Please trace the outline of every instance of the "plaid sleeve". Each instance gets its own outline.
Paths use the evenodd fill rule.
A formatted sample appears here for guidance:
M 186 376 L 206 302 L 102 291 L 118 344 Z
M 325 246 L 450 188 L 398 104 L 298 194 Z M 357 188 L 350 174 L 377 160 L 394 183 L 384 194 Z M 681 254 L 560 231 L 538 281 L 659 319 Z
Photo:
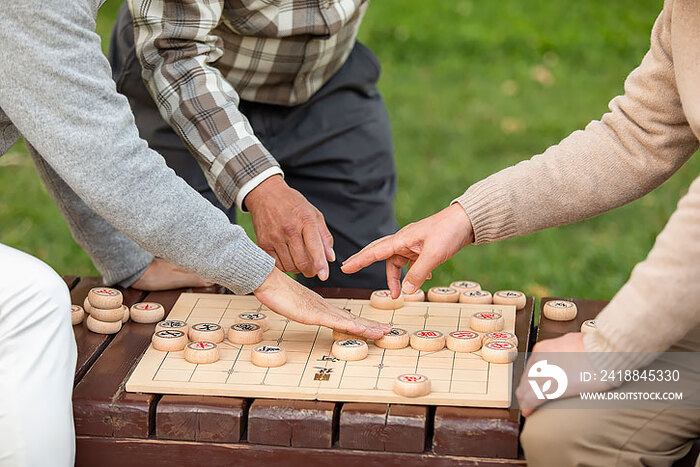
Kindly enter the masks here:
M 239 94 L 212 64 L 222 55 L 221 40 L 211 32 L 219 24 L 224 0 L 128 0 L 133 19 L 135 49 L 143 70 L 143 78 L 163 117 L 179 135 L 202 166 L 209 182 L 221 202 L 228 208 L 235 202 L 240 208 L 246 194 L 266 178 L 282 172 L 274 158 L 256 137 L 246 117 L 238 110 Z

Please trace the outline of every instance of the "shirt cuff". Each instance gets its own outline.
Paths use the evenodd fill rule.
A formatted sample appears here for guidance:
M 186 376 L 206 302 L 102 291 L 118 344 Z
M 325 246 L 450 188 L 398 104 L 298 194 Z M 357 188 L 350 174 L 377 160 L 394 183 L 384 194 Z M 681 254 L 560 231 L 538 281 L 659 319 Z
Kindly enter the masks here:
M 279 166 L 274 166 L 269 168 L 252 178 L 241 187 L 235 199 L 235 203 L 243 212 L 247 212 L 243 203 L 247 195 L 261 183 L 270 177 L 278 174 L 284 177 L 284 173 Z
M 517 232 L 515 225 L 513 212 L 507 191 L 490 177 L 473 185 L 461 196 L 453 200 L 452 204 L 458 203 L 464 208 L 472 223 L 474 238 L 474 244 L 488 243 L 498 241 L 515 236 Z

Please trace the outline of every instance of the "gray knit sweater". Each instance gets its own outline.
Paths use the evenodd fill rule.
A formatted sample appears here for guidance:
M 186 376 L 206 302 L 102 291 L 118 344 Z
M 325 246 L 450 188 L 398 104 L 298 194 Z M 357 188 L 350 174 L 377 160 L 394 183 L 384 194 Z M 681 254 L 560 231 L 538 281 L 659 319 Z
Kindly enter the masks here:
M 139 137 L 127 100 L 116 92 L 107 61 L 101 52 L 100 37 L 94 32 L 96 12 L 101 2 L 94 0 L 23 0 L 19 2 L 0 2 L 0 154 L 4 153 L 21 135 L 34 149 L 35 161 L 45 180 L 52 179 L 51 192 L 60 194 L 72 203 L 83 203 L 83 208 L 94 215 L 84 222 L 97 222 L 106 239 L 131 245 L 133 254 L 141 258 L 125 258 L 125 265 L 140 261 L 145 266 L 151 257 L 142 250 L 161 257 L 229 288 L 236 293 L 248 293 L 258 287 L 274 267 L 273 259 L 256 246 L 239 226 L 231 225 L 226 217 L 170 170 L 160 155 L 150 149 Z M 76 236 L 79 242 L 80 225 L 73 225 Z

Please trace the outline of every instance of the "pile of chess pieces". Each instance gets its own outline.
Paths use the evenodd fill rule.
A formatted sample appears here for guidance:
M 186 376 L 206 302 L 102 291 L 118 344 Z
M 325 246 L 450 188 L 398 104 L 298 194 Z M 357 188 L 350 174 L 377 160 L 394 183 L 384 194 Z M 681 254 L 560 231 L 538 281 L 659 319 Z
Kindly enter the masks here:
M 129 308 L 123 304 L 123 295 L 119 290 L 107 287 L 97 287 L 90 290 L 82 305 L 71 305 L 71 316 L 73 325 L 80 324 L 85 319 L 87 328 L 94 333 L 105 334 L 114 334 L 120 331 L 123 324 L 130 320 L 140 323 L 154 323 L 163 319 L 165 314 L 163 306 L 157 303 L 145 302 L 134 304 Z

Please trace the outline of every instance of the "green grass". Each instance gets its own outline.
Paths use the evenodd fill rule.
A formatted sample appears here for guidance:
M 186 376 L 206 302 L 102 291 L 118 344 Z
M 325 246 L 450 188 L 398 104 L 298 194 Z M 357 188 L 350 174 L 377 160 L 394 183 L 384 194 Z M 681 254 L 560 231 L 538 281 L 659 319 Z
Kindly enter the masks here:
M 648 47 L 650 29 L 662 5 L 661 0 L 564 2 L 503 0 L 499 2 L 384 0 L 372 2 L 361 30 L 360 39 L 375 51 L 384 66 L 380 86 L 392 119 L 399 176 L 399 189 L 396 208 L 401 225 L 436 212 L 473 183 L 495 171 L 540 152 L 606 111 L 608 101 L 621 92 L 624 78 L 638 64 Z M 643 259 L 692 179 L 700 172 L 700 159 L 695 157 L 663 186 L 641 200 L 591 220 L 495 244 L 468 248 L 434 272 L 433 285 L 461 278 L 478 280 L 488 289 L 515 287 L 540 296 L 549 294 L 593 298 L 610 298 L 626 280 L 634 264 Z M 95 274 L 89 259 L 72 240 L 63 220 L 38 180 L 23 148 L 18 146 L 0 161 L 0 184 L 3 201 L 0 205 L 0 241 L 34 254 L 65 274 Z M 119 2 L 109 0 L 99 13 L 98 32 L 107 40 Z M 243 225 L 251 232 L 249 216 L 242 216 Z

